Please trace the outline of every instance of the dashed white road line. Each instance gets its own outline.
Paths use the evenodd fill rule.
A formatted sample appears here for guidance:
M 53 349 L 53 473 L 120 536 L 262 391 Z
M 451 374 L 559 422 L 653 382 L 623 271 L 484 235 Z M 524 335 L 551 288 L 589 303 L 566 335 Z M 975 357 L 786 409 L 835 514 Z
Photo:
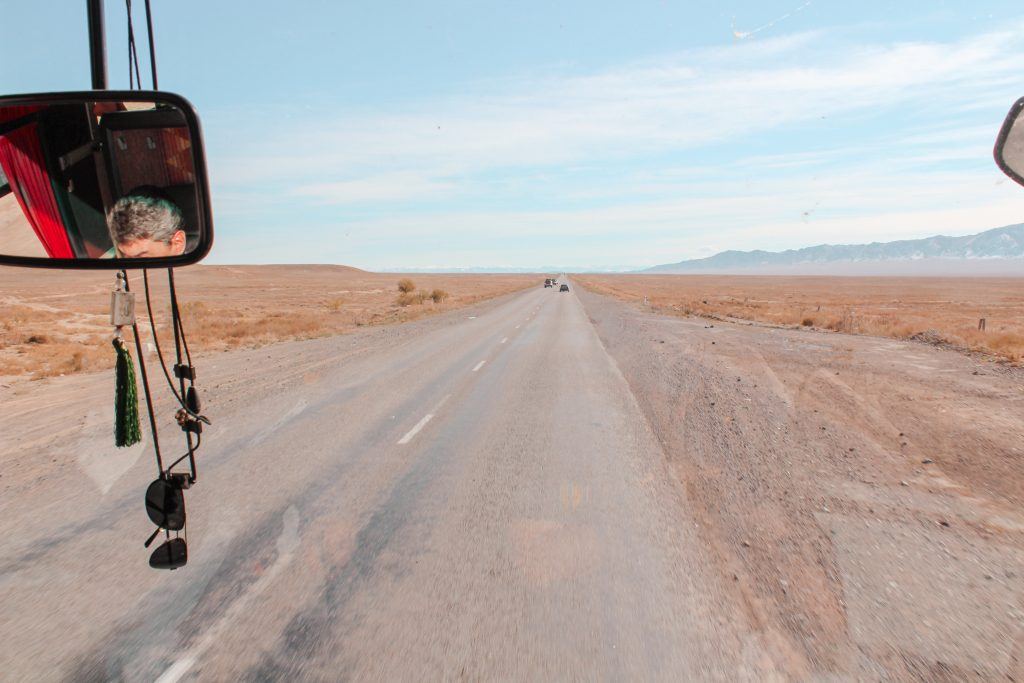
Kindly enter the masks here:
M 435 415 L 449 398 L 452 394 L 447 394 L 435 405 L 432 412 L 426 415 L 411 429 L 396 443 L 402 445 L 409 443 L 416 435 Z
M 409 443 L 415 436 L 433 417 L 433 413 L 431 413 L 426 415 L 411 429 L 396 443 L 399 445 L 403 445 Z
M 515 329 L 519 329 L 519 327 L 521 326 L 517 325 L 516 324 Z
M 486 360 L 481 360 L 472 370 L 472 372 L 477 372 L 486 362 Z
M 508 340 L 507 336 L 500 341 L 500 344 L 505 344 Z
M 175 683 L 183 677 L 194 664 L 196 660 L 192 657 L 186 657 L 178 660 L 161 675 L 156 681 L 156 683 Z

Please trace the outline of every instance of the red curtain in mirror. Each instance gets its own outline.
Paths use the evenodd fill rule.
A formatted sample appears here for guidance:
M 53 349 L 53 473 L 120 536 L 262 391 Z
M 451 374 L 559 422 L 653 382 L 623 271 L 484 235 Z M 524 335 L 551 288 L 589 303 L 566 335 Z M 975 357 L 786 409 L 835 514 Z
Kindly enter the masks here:
M 32 122 L 0 136 L 0 163 L 22 210 L 50 258 L 74 258 L 74 253 L 63 225 L 46 169 L 36 123 Z M 31 107 L 9 107 L 0 111 L 0 123 L 13 120 L 30 114 L 38 108 Z

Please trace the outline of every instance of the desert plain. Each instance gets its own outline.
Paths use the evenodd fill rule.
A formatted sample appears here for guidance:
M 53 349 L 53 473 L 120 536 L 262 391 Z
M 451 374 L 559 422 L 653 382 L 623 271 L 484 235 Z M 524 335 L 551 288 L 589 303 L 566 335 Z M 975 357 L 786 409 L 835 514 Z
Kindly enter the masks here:
M 184 572 L 154 573 L 145 564 L 142 490 L 152 477 L 151 441 L 123 450 L 112 446 L 112 356 L 105 317 L 112 276 L 1 269 L 4 379 L 0 380 L 0 601 L 6 607 L 0 668 L 17 678 L 152 679 L 184 672 L 197 679 L 325 679 L 347 670 L 358 678 L 566 678 L 631 671 L 656 680 L 1020 680 L 1024 675 L 1024 416 L 1024 368 L 1020 367 L 1021 280 L 569 276 L 569 292 L 541 288 L 543 275 L 379 275 L 335 266 L 215 266 L 180 271 L 181 301 L 210 426 L 200 454 L 201 482 L 189 492 L 191 562 Z M 172 401 L 160 382 L 155 404 L 165 445 L 176 443 Z M 151 283 L 160 338 L 168 341 L 166 283 L 158 272 Z M 68 562 L 101 547 L 94 563 Z
M 1024 278 L 656 275 L 585 275 L 573 275 L 575 281 L 589 290 L 629 302 L 642 302 L 653 312 L 683 317 L 692 316 L 918 341 L 981 354 L 999 363 L 1020 364 L 1024 356 Z M 412 274 L 374 273 L 344 266 L 322 265 L 196 266 L 177 272 L 181 308 L 191 344 L 198 352 L 215 352 L 346 333 L 366 326 L 399 323 L 447 311 L 539 284 L 543 274 Z M 111 369 L 114 358 L 110 349 L 109 294 L 114 282 L 111 274 L 0 268 L 0 377 L 32 379 Z M 157 329 L 169 331 L 166 276 L 157 270 L 150 278 Z M 131 287 L 137 292 L 140 321 L 148 324 L 139 274 L 132 274 Z M 403 298 L 397 282 L 410 279 L 415 288 Z M 147 342 L 150 334 L 143 323 L 141 333 Z
M 180 306 L 191 350 L 200 354 L 346 333 L 367 326 L 404 322 L 452 310 L 540 283 L 538 275 L 426 275 L 378 274 L 340 265 L 203 266 L 180 269 L 176 272 Z M 110 294 L 115 282 L 113 273 L 39 270 L 22 268 L 0 268 L 0 377 L 35 379 L 114 368 L 109 319 Z M 166 272 L 158 269 L 149 275 L 154 317 L 161 339 L 170 332 L 168 290 Z M 141 274 L 130 273 L 130 288 L 136 292 L 140 334 L 152 352 Z M 413 289 L 403 298 L 397 283 L 410 279 Z

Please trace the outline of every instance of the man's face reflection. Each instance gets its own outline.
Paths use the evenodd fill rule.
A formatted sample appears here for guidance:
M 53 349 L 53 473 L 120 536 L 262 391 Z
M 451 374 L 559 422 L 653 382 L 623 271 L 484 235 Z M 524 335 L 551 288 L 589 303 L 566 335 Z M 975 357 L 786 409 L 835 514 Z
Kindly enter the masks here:
M 118 243 L 117 249 L 121 258 L 155 258 L 182 255 L 185 251 L 186 239 L 185 232 L 180 230 L 175 232 L 170 241 L 166 242 L 147 238 L 142 238 Z

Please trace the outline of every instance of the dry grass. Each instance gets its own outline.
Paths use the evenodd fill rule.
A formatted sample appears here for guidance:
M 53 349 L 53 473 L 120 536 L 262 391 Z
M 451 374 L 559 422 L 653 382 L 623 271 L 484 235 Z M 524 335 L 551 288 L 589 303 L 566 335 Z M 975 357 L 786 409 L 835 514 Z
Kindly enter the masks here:
M 934 278 L 656 275 L 575 276 L 576 281 L 589 289 L 626 300 L 643 301 L 645 295 L 652 308 L 665 313 L 758 321 L 772 324 L 905 339 L 915 338 L 994 355 L 1014 363 L 1024 363 L 1024 278 Z M 978 331 L 979 318 L 987 319 L 986 331 Z
M 76 372 L 114 368 L 114 351 L 110 344 L 111 328 L 104 330 L 94 325 L 88 316 L 76 311 L 65 317 L 59 308 L 43 304 L 12 303 L 12 297 L 0 298 L 0 375 L 30 375 L 34 377 L 57 376 Z
M 196 266 L 176 272 L 181 310 L 192 351 L 202 353 L 345 333 L 362 326 L 402 322 L 458 308 L 540 283 L 536 275 L 416 275 L 417 284 L 399 275 L 370 273 L 340 266 Z M 26 376 L 38 378 L 113 368 L 112 328 L 108 324 L 110 291 L 114 280 L 113 273 L 66 272 L 3 268 L 0 272 L 0 376 Z M 159 272 L 152 275 L 154 313 L 166 352 L 171 346 L 165 276 Z M 410 288 L 405 305 L 394 300 L 399 280 L 408 280 Z M 147 320 L 144 303 L 140 294 L 137 306 L 140 324 Z M 131 281 L 133 291 L 142 292 L 141 278 L 133 274 Z M 149 342 L 149 331 L 142 329 L 143 342 Z

